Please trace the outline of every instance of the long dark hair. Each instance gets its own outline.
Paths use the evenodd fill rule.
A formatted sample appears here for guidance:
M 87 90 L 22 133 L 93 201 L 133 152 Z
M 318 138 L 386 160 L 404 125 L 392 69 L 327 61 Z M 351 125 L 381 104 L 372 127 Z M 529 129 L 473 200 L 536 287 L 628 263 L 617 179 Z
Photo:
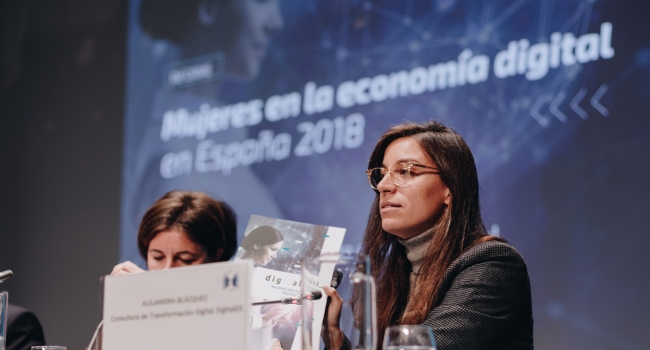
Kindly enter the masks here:
M 255 244 L 259 246 L 274 244 L 284 240 L 282 233 L 277 229 L 271 226 L 260 226 L 254 229 L 245 236 L 242 242 L 241 246 L 247 251 L 252 250 Z
M 170 191 L 157 200 L 147 211 L 144 215 L 139 228 L 138 237 L 138 247 L 141 255 L 146 261 L 149 244 L 157 234 L 163 231 L 175 229 L 186 234 L 189 239 L 202 247 L 211 261 L 228 261 L 236 251 L 237 238 L 236 215 L 230 206 L 224 202 L 216 200 L 201 192 L 179 191 Z M 222 253 L 218 256 L 218 252 L 221 248 Z
M 378 141 L 368 163 L 368 169 L 382 166 L 385 150 L 394 141 L 400 138 L 411 137 L 417 141 L 439 170 L 442 181 L 449 188 L 451 195 L 450 205 L 446 207 L 438 222 L 417 278 L 415 290 L 410 290 L 409 276 L 412 268 L 407 258 L 404 246 L 398 243 L 397 237 L 383 230 L 379 207 L 379 194 L 378 190 L 371 209 L 362 247 L 362 253 L 370 256 L 372 270 L 377 283 L 377 304 L 382 306 L 378 309 L 378 332 L 381 339 L 386 327 L 393 324 L 421 324 L 437 302 L 437 292 L 445 272 L 449 265 L 465 251 L 480 242 L 498 238 L 487 235 L 480 211 L 478 178 L 474 159 L 470 149 L 461 136 L 451 129 L 438 122 L 432 121 L 424 124 L 406 123 L 391 127 Z M 418 299 L 412 299 L 406 311 L 408 295 L 418 295 Z

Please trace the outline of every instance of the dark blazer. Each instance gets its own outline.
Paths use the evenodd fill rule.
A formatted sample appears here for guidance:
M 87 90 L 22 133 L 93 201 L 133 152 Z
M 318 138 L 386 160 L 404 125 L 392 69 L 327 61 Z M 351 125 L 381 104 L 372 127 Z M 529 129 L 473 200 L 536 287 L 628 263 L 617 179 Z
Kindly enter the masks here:
M 445 274 L 438 292 L 438 301 L 423 323 L 433 329 L 439 350 L 518 349 L 533 349 L 533 322 L 530 284 L 526 265 L 520 254 L 510 245 L 496 241 L 488 241 L 475 246 L 463 254 L 450 265 Z
M 45 340 L 42 327 L 38 319 L 35 314 L 18 306 L 8 304 L 7 315 L 7 337 L 6 350 L 29 350 L 32 346 L 45 345 Z

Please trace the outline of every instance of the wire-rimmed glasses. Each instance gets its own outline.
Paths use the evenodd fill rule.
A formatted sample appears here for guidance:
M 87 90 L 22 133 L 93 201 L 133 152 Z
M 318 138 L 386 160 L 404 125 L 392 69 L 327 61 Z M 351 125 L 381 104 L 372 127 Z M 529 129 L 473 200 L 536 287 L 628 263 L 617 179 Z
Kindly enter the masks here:
M 396 163 L 388 169 L 384 167 L 373 168 L 366 171 L 371 188 L 376 190 L 378 185 L 386 175 L 390 175 L 391 179 L 396 186 L 401 187 L 406 187 L 416 174 L 412 170 L 414 167 L 419 168 L 436 170 L 434 173 L 439 173 L 436 168 L 416 163 Z

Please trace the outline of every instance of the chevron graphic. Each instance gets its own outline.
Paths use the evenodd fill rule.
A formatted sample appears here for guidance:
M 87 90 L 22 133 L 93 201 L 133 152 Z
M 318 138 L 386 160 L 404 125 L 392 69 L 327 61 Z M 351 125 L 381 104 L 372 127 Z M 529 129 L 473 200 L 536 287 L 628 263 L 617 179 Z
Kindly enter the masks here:
M 570 108 L 584 120 L 588 119 L 589 116 L 586 111 L 579 106 L 580 101 L 582 100 L 587 93 L 587 89 L 583 86 L 578 92 L 571 101 L 570 104 Z
M 546 127 L 551 122 L 547 118 L 542 115 L 539 111 L 543 105 L 551 99 L 551 96 L 547 94 L 543 94 L 534 102 L 529 111 L 532 117 L 537 120 L 537 121 L 541 126 Z
M 532 105 L 529 111 L 531 115 L 541 126 L 545 127 L 550 124 L 550 120 L 542 113 L 542 109 L 548 102 L 548 111 L 560 121 L 563 123 L 568 123 L 568 116 L 559 107 L 567 97 L 566 91 L 561 91 L 555 96 L 548 94 L 541 94 L 538 98 Z M 583 120 L 586 120 L 590 117 L 586 110 L 581 107 L 580 104 L 588 93 L 587 87 L 582 87 L 571 99 L 569 103 L 569 108 Z M 608 89 L 608 84 L 602 84 L 589 100 L 592 107 L 605 117 L 609 117 L 609 110 L 599 102 Z
M 599 112 L 604 116 L 607 117 L 609 116 L 609 110 L 604 107 L 599 101 L 608 89 L 608 85 L 606 84 L 602 84 L 590 100 L 590 104 Z
M 567 116 L 564 113 L 558 109 L 559 106 L 566 97 L 566 92 L 562 91 L 555 97 L 549 106 L 549 111 L 561 121 L 561 122 L 566 123 L 568 120 Z

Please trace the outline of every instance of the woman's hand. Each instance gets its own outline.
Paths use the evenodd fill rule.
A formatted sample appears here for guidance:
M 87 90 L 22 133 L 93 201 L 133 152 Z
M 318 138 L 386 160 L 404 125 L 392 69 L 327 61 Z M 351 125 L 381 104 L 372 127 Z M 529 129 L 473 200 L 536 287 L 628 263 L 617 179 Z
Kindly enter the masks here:
M 118 264 L 115 266 L 110 274 L 111 276 L 122 275 L 130 274 L 135 273 L 141 273 L 146 271 L 142 269 L 131 261 L 125 261 L 125 262 Z
M 345 336 L 344 335 L 340 328 L 340 319 L 343 301 L 334 287 L 324 286 L 323 289 L 325 293 L 330 299 L 327 306 L 325 320 L 324 320 L 322 337 L 325 344 L 326 349 L 339 349 L 343 344 Z

